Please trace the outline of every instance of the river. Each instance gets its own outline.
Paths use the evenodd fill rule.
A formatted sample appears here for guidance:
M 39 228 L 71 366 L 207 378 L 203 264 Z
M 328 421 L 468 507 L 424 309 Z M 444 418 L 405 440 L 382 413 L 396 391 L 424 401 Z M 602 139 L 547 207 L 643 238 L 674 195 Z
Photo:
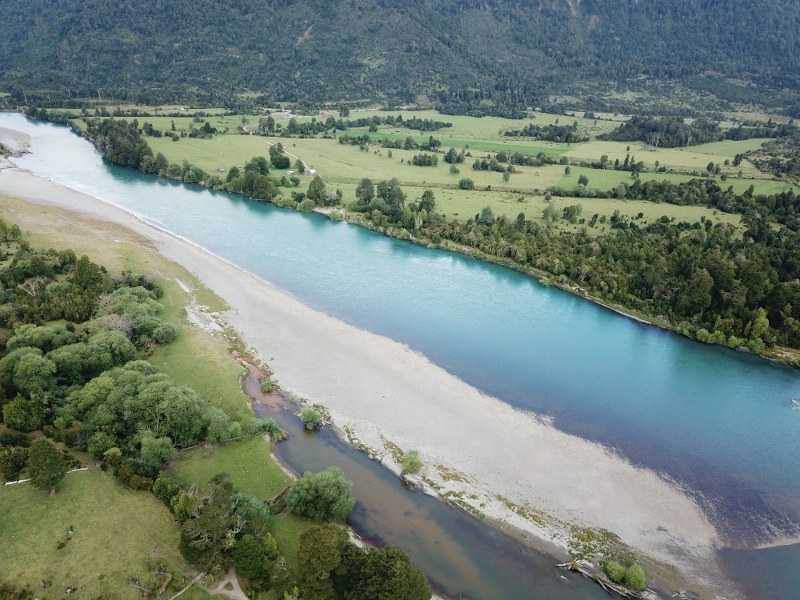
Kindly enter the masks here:
M 61 127 L 30 122 L 16 114 L 1 114 L 0 126 L 24 131 L 32 136 L 32 153 L 14 161 L 21 167 L 61 184 L 126 207 L 286 289 L 307 304 L 367 330 L 401 341 L 468 383 L 508 403 L 548 417 L 556 428 L 617 450 L 635 465 L 649 468 L 684 486 L 696 497 L 730 546 L 743 547 L 800 535 L 800 411 L 792 410 L 792 399 L 800 397 L 800 373 L 748 355 L 702 344 L 638 323 L 518 273 L 461 256 L 393 240 L 363 229 L 237 197 L 183 186 L 105 164 L 90 144 Z M 752 586 L 761 574 L 741 572 L 746 561 L 738 560 L 734 574 Z M 795 544 L 782 553 L 800 566 L 800 552 Z M 754 597 L 787 598 L 773 593 L 770 588 L 753 592 Z

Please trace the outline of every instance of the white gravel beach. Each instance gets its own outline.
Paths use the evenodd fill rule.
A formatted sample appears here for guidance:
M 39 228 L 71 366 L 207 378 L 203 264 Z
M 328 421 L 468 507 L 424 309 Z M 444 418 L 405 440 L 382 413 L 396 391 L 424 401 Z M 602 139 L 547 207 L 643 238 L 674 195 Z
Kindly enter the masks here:
M 338 426 L 351 428 L 364 443 L 380 448 L 382 436 L 406 450 L 417 449 L 426 465 L 444 465 L 466 476 L 470 483 L 490 497 L 501 495 L 520 505 L 530 505 L 566 522 L 604 528 L 620 535 L 625 542 L 652 557 L 685 567 L 694 564 L 712 565 L 717 532 L 694 500 L 653 472 L 634 467 L 623 458 L 594 443 L 561 432 L 545 422 L 478 391 L 402 344 L 357 328 L 307 306 L 289 294 L 193 244 L 144 223 L 122 209 L 15 169 L 0 170 L 0 195 L 54 205 L 128 227 L 154 242 L 161 253 L 195 274 L 232 307 L 226 318 L 271 367 L 283 389 L 328 407 Z

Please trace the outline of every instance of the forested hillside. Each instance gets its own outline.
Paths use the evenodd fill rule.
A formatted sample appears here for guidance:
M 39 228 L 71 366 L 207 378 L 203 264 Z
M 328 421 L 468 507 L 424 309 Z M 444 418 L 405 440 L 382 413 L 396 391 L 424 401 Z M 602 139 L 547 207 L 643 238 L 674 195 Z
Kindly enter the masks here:
M 128 0 L 3 0 L 0 24 L 0 86 L 12 91 L 39 91 L 153 101 L 197 97 L 217 100 L 248 89 L 271 98 L 317 100 L 379 98 L 410 100 L 423 93 L 434 98 L 476 89 L 483 95 L 525 101 L 576 82 L 616 80 L 644 76 L 656 79 L 680 79 L 711 73 L 783 87 L 800 87 L 800 3 L 792 0 L 545 0 L 350 0 L 335 2 L 319 0 L 235 0 L 223 3 L 210 0 L 139 2 Z

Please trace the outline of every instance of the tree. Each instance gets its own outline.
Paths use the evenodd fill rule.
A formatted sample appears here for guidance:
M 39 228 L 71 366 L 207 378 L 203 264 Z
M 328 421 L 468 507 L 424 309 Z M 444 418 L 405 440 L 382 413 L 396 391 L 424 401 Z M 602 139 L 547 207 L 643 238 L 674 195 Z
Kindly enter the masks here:
M 352 493 L 352 483 L 345 478 L 341 470 L 336 467 L 331 467 L 315 474 L 307 473 L 298 481 L 293 484 L 286 497 L 287 507 L 295 514 L 320 521 L 331 520 L 345 520 L 350 513 L 355 503 Z
M 397 548 L 389 547 L 378 549 L 372 548 L 365 551 L 352 544 L 346 544 L 342 550 L 339 565 L 334 572 L 334 584 L 339 596 L 351 600 L 395 599 L 410 600 L 428 600 L 431 596 L 431 589 L 424 575 L 411 563 L 406 555 Z
M 63 478 L 67 471 L 67 466 L 61 453 L 52 443 L 45 439 L 40 439 L 31 445 L 28 463 L 28 472 L 34 485 L 39 488 L 54 493 L 57 485 Z
M 156 438 L 151 433 L 143 437 L 141 443 L 140 458 L 145 465 L 153 469 L 158 469 L 175 455 L 175 449 L 171 440 L 167 437 L 160 437 Z
M 336 595 L 332 578 L 332 572 L 339 566 L 342 556 L 342 551 L 347 541 L 347 534 L 343 529 L 337 526 L 328 524 L 307 530 L 300 537 L 299 547 L 297 555 L 297 562 L 299 566 L 298 578 L 304 597 L 320 600 L 335 599 Z
M 570 176 L 571 174 L 571 168 L 570 166 L 566 166 L 564 170 L 565 177 L 566 176 Z
M 29 396 L 40 395 L 52 389 L 55 385 L 56 366 L 52 361 L 45 357 L 34 354 L 29 354 L 22 357 L 17 363 L 14 370 L 13 382 L 15 386 L 20 392 Z
M 324 182 L 320 176 L 316 175 L 312 180 L 307 191 L 306 196 L 317 204 L 321 203 L 324 199 L 326 195 L 326 187 Z
M 375 196 L 375 191 L 374 186 L 371 180 L 367 178 L 363 178 L 357 186 L 355 194 L 359 205 L 366 206 L 372 201 Z
M 425 210 L 430 213 L 434 212 L 436 204 L 434 194 L 432 190 L 425 190 L 423 193 L 419 203 L 420 210 Z
M 34 431 L 40 428 L 44 424 L 45 411 L 42 402 L 36 398 L 27 398 L 23 396 L 17 396 L 15 399 L 3 405 L 3 421 L 10 427 L 19 431 L 27 432 Z
M 589 180 L 587 176 L 583 174 L 579 176 L 578 180 L 578 184 L 585 187 L 589 185 Z
M 490 225 L 494 223 L 495 219 L 491 207 L 485 206 L 481 211 L 478 220 L 479 223 L 485 225 Z
M 237 574 L 251 580 L 257 580 L 264 579 L 269 573 L 269 565 L 270 557 L 268 550 L 263 541 L 258 539 L 253 535 L 248 533 L 238 540 L 232 551 L 232 555 Z

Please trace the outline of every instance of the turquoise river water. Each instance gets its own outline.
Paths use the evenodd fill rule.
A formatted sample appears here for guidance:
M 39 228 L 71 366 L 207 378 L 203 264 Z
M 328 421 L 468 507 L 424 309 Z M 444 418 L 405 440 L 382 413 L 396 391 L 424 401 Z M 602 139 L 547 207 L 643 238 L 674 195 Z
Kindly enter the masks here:
M 310 305 L 357 326 L 401 341 L 472 385 L 508 403 L 550 417 L 555 427 L 617 450 L 635 464 L 655 470 L 691 490 L 732 547 L 723 554 L 732 572 L 753 598 L 800 598 L 800 544 L 759 551 L 743 549 L 779 538 L 800 539 L 800 413 L 792 408 L 792 399 L 800 397 L 800 372 L 744 354 L 702 344 L 638 323 L 518 273 L 458 255 L 419 247 L 313 214 L 302 214 L 238 197 L 179 185 L 108 165 L 89 143 L 61 127 L 30 122 L 18 114 L 0 114 L 0 126 L 24 131 L 32 136 L 32 153 L 15 160 L 20 167 L 93 196 L 119 204 L 269 280 Z M 768 585 L 760 583 L 765 564 L 778 565 Z

